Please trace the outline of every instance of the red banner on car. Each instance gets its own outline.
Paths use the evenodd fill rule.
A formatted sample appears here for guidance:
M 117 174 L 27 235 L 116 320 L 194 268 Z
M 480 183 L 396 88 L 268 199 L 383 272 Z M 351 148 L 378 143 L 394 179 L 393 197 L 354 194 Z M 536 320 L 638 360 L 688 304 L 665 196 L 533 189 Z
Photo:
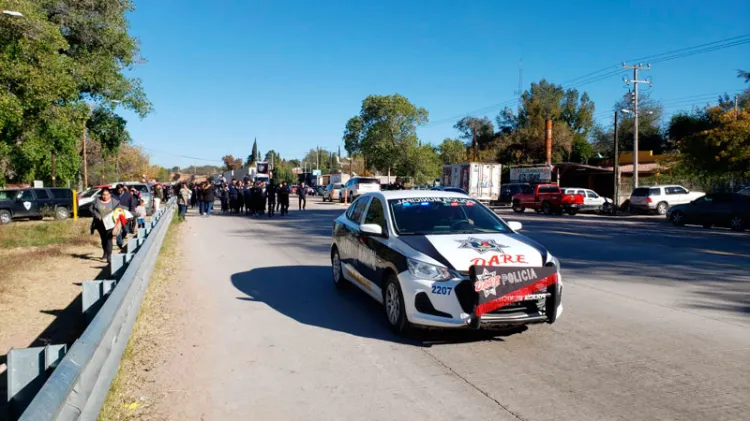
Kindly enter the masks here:
M 475 315 L 479 317 L 487 313 L 519 301 L 535 298 L 533 294 L 545 290 L 558 282 L 557 269 L 553 267 L 509 267 L 487 266 L 471 266 L 470 273 L 476 295 Z

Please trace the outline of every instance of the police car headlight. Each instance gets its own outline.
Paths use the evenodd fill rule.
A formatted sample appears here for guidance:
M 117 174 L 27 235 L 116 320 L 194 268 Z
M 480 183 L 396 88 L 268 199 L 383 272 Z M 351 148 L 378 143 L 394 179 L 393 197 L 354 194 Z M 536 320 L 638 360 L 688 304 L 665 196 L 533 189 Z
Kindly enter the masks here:
M 433 265 L 422 262 L 412 259 L 407 259 L 408 269 L 412 276 L 419 278 L 436 281 L 444 281 L 452 279 L 453 275 L 447 268 Z

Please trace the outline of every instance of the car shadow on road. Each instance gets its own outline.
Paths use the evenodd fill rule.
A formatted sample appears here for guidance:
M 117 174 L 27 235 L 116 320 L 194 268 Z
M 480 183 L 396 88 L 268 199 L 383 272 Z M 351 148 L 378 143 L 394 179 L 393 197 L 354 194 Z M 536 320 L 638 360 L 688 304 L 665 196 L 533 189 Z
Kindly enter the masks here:
M 385 318 L 383 307 L 363 292 L 352 285 L 343 290 L 336 290 L 331 279 L 331 268 L 327 266 L 278 266 L 259 268 L 232 275 L 231 282 L 235 287 L 246 295 L 237 299 L 264 303 L 275 310 L 303 324 L 331 330 L 357 336 L 414 346 L 425 347 L 436 345 L 495 340 L 502 340 L 503 337 L 523 332 L 526 328 L 517 328 L 509 330 L 462 330 L 458 331 L 428 330 L 417 329 L 404 336 L 397 336 L 390 331 Z

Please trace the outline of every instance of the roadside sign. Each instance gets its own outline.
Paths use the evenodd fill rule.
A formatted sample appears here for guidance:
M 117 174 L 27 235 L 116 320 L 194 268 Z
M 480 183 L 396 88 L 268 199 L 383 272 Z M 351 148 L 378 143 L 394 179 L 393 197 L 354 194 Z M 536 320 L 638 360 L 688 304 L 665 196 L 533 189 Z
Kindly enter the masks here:
M 552 179 L 552 166 L 544 166 L 542 167 L 521 167 L 511 168 L 510 175 L 510 180 L 514 182 L 524 182 L 531 183 L 550 182 Z
M 320 176 L 322 175 L 322 171 L 320 170 L 313 170 L 312 173 L 313 176 Z

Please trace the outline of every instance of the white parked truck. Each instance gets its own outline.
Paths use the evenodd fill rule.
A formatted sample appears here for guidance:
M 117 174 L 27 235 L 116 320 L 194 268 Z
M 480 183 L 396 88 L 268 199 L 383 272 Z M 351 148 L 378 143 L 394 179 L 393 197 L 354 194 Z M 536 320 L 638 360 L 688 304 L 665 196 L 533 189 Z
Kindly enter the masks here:
M 498 164 L 470 162 L 469 163 L 453 164 L 448 164 L 444 166 L 441 180 L 441 184 L 445 186 L 457 187 L 466 191 L 470 196 L 482 201 L 493 201 L 498 200 L 500 192 L 501 180 L 501 173 L 502 165 Z

